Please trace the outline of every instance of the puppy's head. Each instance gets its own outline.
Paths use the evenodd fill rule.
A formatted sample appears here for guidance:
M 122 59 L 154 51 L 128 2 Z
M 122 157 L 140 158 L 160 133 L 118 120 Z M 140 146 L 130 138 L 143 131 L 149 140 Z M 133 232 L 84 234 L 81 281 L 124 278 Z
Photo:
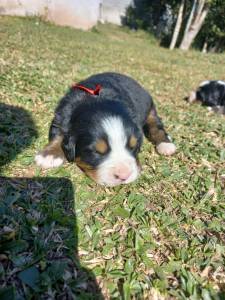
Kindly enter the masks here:
M 113 186 L 130 183 L 136 179 L 140 173 L 140 169 L 137 158 L 142 142 L 142 132 L 122 109 L 115 110 L 115 107 L 108 108 L 102 106 L 97 109 L 94 107 L 78 113 L 71 120 L 71 127 L 68 133 L 64 138 L 62 145 L 66 158 L 71 162 L 75 161 L 78 166 L 90 177 L 98 183 L 102 185 Z
M 197 96 L 195 91 L 192 91 L 188 94 L 190 95 L 186 97 L 183 99 L 189 103 L 192 103 L 197 101 Z

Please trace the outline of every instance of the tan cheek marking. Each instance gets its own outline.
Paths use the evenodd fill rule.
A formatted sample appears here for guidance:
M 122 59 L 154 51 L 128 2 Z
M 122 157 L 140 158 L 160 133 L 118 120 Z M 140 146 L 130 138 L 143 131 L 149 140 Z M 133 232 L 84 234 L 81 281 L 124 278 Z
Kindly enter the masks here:
M 76 164 L 84 171 L 89 170 L 93 170 L 93 167 L 90 165 L 81 160 L 80 156 L 79 158 L 78 156 L 75 160 Z
M 130 148 L 134 148 L 137 144 L 137 139 L 133 134 L 130 138 L 129 142 L 129 146 Z
M 108 150 L 108 146 L 106 142 L 102 139 L 100 140 L 98 140 L 95 146 L 96 151 L 102 154 L 105 154 Z
M 96 169 L 92 169 L 94 168 L 90 165 L 81 160 L 80 156 L 79 158 L 78 156 L 75 160 L 75 161 L 77 165 L 84 173 L 95 181 L 97 182 L 98 178 L 97 171 Z
M 85 172 L 88 176 L 96 182 L 98 182 L 98 175 L 96 170 L 90 170 L 86 172 Z

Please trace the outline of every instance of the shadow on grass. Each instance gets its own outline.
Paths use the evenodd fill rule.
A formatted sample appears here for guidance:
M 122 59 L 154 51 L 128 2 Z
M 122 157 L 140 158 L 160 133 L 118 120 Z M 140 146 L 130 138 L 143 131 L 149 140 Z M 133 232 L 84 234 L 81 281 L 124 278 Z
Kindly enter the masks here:
M 71 181 L 65 178 L 10 178 L 0 177 L 0 300 L 45 299 L 104 299 L 92 272 L 84 268 L 80 264 L 78 256 L 78 239 L 75 206 L 75 192 Z M 34 123 L 31 117 L 24 109 L 2 104 L 0 104 L 0 137 L 1 141 L 0 152 L 0 166 L 3 166 L 15 158 L 17 154 L 29 146 L 37 134 Z
M 37 138 L 37 131 L 33 119 L 27 111 L 20 107 L 13 106 L 2 103 L 0 103 L 0 168 L 15 159 L 16 155 L 22 151 L 31 144 L 34 139 Z
M 78 242 L 75 209 L 74 192 L 72 183 L 68 179 L 62 178 L 16 178 L 12 179 L 6 178 L 0 178 L 0 221 L 1 225 L 0 240 L 0 271 L 1 275 L 0 284 L 4 289 L 0 294 L 0 299 L 74 299 L 78 297 L 80 299 L 103 299 L 93 274 L 80 266 L 77 247 Z

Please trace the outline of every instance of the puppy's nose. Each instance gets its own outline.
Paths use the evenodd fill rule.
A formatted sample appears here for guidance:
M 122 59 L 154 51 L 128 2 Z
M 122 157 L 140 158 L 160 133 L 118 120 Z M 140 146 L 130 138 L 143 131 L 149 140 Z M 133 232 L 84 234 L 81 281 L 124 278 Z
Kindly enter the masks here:
M 116 168 L 114 172 L 114 176 L 116 179 L 120 179 L 122 181 L 126 181 L 130 176 L 132 172 L 130 168 L 126 166 L 121 166 L 117 168 Z

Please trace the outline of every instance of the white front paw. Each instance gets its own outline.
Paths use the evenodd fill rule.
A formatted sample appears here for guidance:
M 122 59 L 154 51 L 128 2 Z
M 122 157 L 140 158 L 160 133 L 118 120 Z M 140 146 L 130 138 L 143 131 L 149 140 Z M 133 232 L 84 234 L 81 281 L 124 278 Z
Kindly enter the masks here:
M 63 159 L 60 157 L 55 157 L 52 155 L 48 155 L 44 156 L 40 153 L 38 153 L 35 157 L 35 161 L 37 165 L 44 169 L 55 168 L 53 167 L 58 167 L 63 164 Z
M 156 148 L 158 153 L 164 155 L 168 155 L 166 156 L 173 155 L 176 151 L 176 146 L 172 143 L 167 142 L 163 142 L 159 144 L 159 146 L 158 144 Z

